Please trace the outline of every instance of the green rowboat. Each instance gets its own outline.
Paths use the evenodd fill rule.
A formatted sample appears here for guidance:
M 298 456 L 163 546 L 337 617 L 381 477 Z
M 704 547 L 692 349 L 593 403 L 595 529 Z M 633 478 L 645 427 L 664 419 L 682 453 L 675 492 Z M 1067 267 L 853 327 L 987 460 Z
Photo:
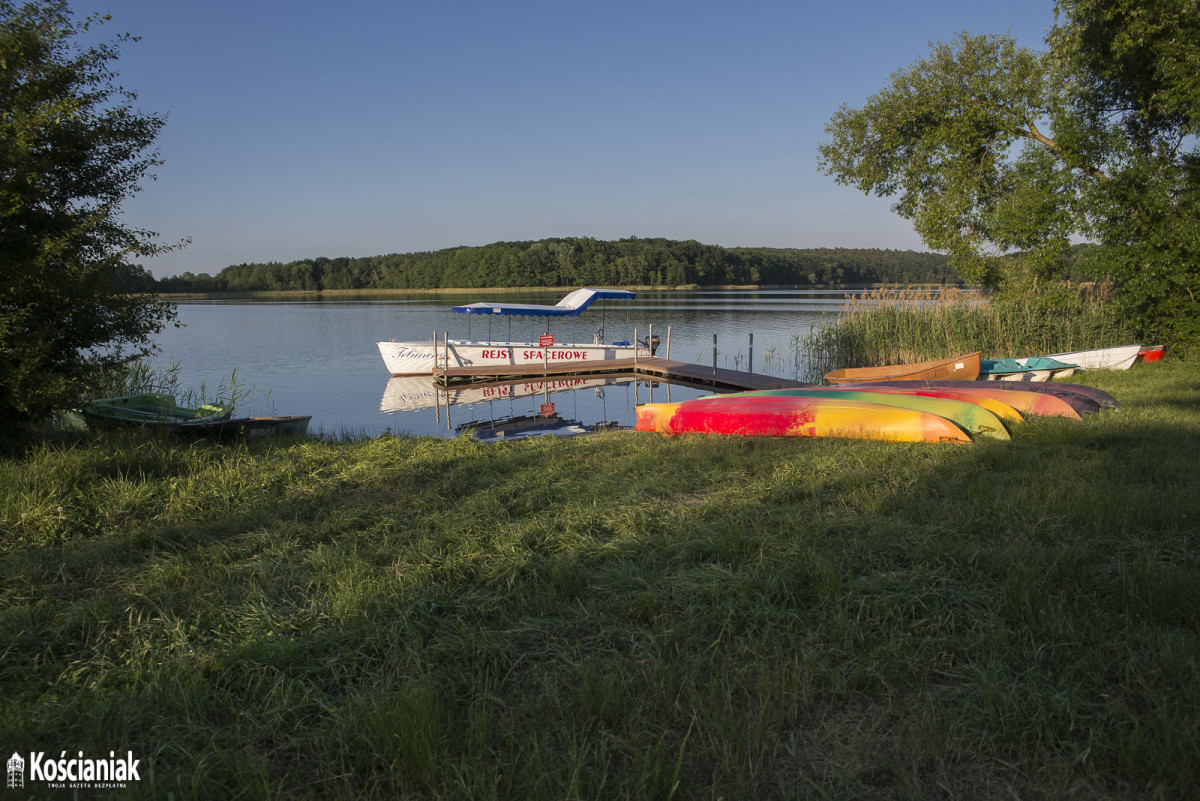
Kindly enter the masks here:
M 90 427 L 98 429 L 120 427 L 146 426 L 169 429 L 182 423 L 216 421 L 230 419 L 232 406 L 213 404 L 204 404 L 194 408 L 179 406 L 173 396 L 157 393 L 142 394 L 94 400 L 85 405 L 81 411 L 84 418 Z

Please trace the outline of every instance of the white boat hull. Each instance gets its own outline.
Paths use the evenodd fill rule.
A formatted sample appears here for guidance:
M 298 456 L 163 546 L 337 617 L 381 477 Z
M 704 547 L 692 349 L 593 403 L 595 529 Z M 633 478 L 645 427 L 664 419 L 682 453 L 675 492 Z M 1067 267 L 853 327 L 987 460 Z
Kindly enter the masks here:
M 981 378 L 988 381 L 1036 382 L 1048 381 L 1054 378 L 1064 378 L 1072 376 L 1077 367 L 1055 369 L 1035 370 L 1007 373 L 997 373 L 981 375 Z
M 1142 345 L 1131 345 L 1118 347 L 1088 350 L 1067 353 L 1049 354 L 1047 358 L 1053 358 L 1060 361 L 1076 365 L 1077 369 L 1084 370 L 1101 369 L 1124 370 L 1129 368 L 1136 360 Z
M 434 367 L 491 367 L 546 364 L 577 363 L 634 358 L 635 346 L 583 344 L 558 344 L 543 348 L 536 344 L 506 342 L 488 343 L 451 340 L 447 343 L 421 342 L 378 342 L 377 344 L 386 366 L 392 376 L 432 375 Z M 638 357 L 648 357 L 652 354 L 647 347 L 636 347 Z
M 1035 370 L 1022 372 L 1002 373 L 994 373 L 981 376 L 984 380 L 991 381 L 1025 382 L 1032 381 L 1045 381 L 1050 380 L 1051 376 L 1055 371 L 1048 370 Z

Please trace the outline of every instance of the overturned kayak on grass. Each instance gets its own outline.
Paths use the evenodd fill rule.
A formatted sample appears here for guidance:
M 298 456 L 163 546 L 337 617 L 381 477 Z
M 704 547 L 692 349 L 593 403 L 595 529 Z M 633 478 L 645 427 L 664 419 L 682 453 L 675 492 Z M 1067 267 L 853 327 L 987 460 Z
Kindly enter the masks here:
M 1092 386 L 1057 382 L 1023 382 L 1019 383 L 999 382 L 987 383 L 987 389 L 1038 392 L 1055 396 L 1071 402 L 1075 398 L 1083 398 L 1093 402 L 1098 407 L 1117 409 L 1121 408 L 1119 402 L 1110 394 Z M 880 383 L 880 386 L 895 386 L 922 389 L 970 389 L 980 387 L 979 382 L 967 381 L 943 380 L 945 381 L 909 381 Z M 1093 407 L 1085 405 L 1079 412 L 1096 411 Z
M 872 385 L 871 391 L 908 393 L 916 395 L 941 397 L 948 393 L 961 400 L 969 400 L 973 398 L 995 400 L 1014 408 L 1023 416 L 1031 415 L 1061 417 L 1072 419 L 1080 419 L 1080 414 L 1064 399 L 1043 393 L 1022 391 L 1023 384 L 1010 384 L 1002 388 L 996 383 L 971 382 L 972 386 L 952 389 L 935 388 L 927 389 L 911 387 L 893 387 L 890 382 Z
M 831 397 L 808 397 L 766 396 L 719 398 L 668 403 L 655 403 L 638 406 L 636 430 L 669 434 L 701 433 L 752 436 L 836 437 L 901 442 L 971 442 L 969 435 L 955 423 L 936 414 L 881 404 Z
M 1007 440 L 1010 436 L 998 414 L 976 403 L 950 398 L 920 396 L 904 393 L 874 393 L 857 389 L 825 388 L 789 388 L 787 389 L 763 390 L 704 396 L 697 400 L 712 400 L 724 398 L 750 397 L 830 397 L 874 403 L 932 413 L 952 421 L 973 437 L 979 436 Z

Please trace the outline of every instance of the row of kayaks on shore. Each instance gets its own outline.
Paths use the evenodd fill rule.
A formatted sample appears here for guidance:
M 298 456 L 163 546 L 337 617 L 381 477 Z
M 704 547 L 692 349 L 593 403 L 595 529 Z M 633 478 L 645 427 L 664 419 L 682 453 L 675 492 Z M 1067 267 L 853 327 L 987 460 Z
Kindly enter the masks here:
M 302 435 L 306 433 L 311 419 L 310 415 L 252 417 L 232 418 L 233 406 L 221 404 L 203 404 L 193 407 L 181 406 L 173 396 L 162 393 L 145 393 L 133 395 L 92 400 L 79 411 L 82 419 L 91 428 L 100 430 L 129 427 L 136 427 L 167 431 L 182 436 L 217 438 L 235 438 L 266 435 Z
M 913 364 L 835 370 L 824 376 L 830 385 L 712 395 L 689 401 L 641 405 L 637 409 L 636 430 L 670 434 L 703 433 L 762 436 L 841 437 L 910 442 L 970 442 L 980 438 L 1009 440 L 1011 427 L 1032 414 L 1073 419 L 1119 405 L 1112 396 L 1091 386 L 1049 382 L 1050 377 L 1072 375 L 1076 369 L 1127 369 L 1137 360 L 1158 361 L 1165 350 L 1134 345 L 1019 359 L 981 359 L 981 352 Z
M 1021 358 L 983 359 L 980 351 L 944 359 L 881 367 L 843 368 L 829 372 L 824 377 L 829 384 L 835 385 L 907 379 L 945 380 L 1040 381 L 1070 377 L 1078 369 L 1127 369 L 1138 361 L 1160 361 L 1167 349 L 1163 346 L 1130 345 Z
M 839 437 L 905 442 L 970 442 L 979 438 L 1009 440 L 1009 428 L 1031 414 L 1073 419 L 1108 408 L 1120 408 L 1116 400 L 1106 392 L 1084 385 L 1038 382 L 984 384 L 978 381 L 949 379 L 896 381 L 857 384 L 851 389 L 836 387 L 814 387 L 744 392 L 710 396 L 676 403 L 655 403 L 638 406 L 636 430 L 669 434 L 699 433 L 762 436 Z

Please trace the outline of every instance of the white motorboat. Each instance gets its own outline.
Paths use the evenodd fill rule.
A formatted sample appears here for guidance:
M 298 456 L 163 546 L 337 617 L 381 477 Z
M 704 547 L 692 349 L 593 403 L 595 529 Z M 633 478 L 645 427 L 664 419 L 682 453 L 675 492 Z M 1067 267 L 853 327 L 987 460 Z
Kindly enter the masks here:
M 597 361 L 602 360 L 627 359 L 652 355 L 651 343 L 634 343 L 627 341 L 605 342 L 602 327 L 589 343 L 558 343 L 549 335 L 539 336 L 536 341 L 487 341 L 457 340 L 413 342 L 382 341 L 377 344 L 386 366 L 393 376 L 431 375 L 436 367 L 474 367 Z M 580 289 L 570 293 L 554 306 L 546 305 L 481 302 L 464 306 L 451 307 L 453 312 L 471 315 L 489 315 L 489 320 L 504 316 L 555 317 L 577 317 L 596 300 L 618 299 L 631 300 L 634 296 L 633 291 Z

